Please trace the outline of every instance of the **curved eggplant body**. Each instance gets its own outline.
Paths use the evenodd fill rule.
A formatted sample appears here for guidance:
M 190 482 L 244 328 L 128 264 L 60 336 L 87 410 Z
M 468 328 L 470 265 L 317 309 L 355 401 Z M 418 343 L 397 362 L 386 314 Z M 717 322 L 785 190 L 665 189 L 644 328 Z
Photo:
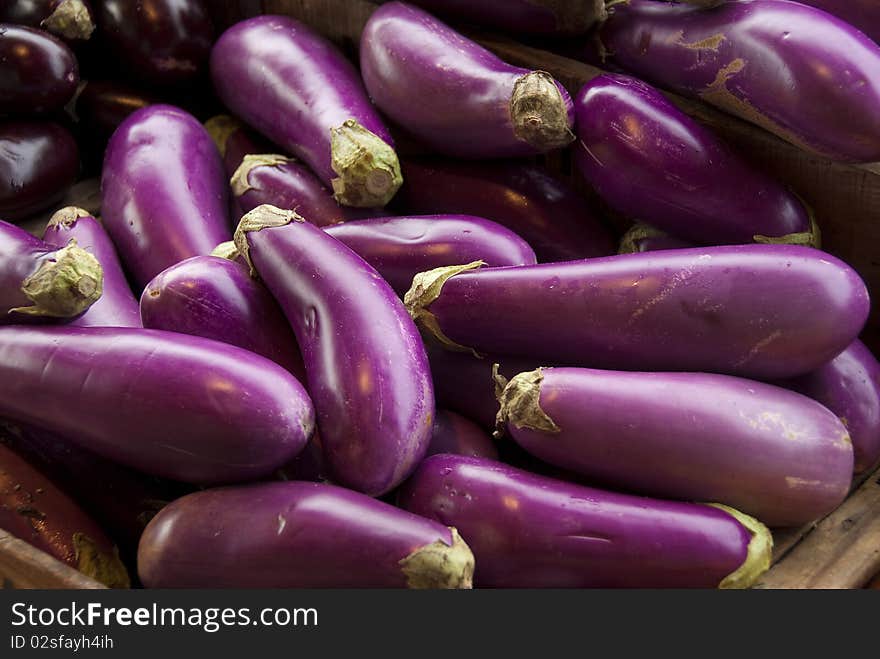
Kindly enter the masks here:
M 796 145 L 832 159 L 849 162 L 872 162 L 880 160 L 880 81 L 880 46 L 854 27 L 816 8 L 783 0 L 732 0 L 707 8 L 649 0 L 630 0 L 613 6 L 598 35 L 610 63 L 663 88 L 700 99 L 762 127 Z
M 0 415 L 54 432 L 106 458 L 157 476 L 196 484 L 252 480 L 264 476 L 286 463 L 303 448 L 313 429 L 314 411 L 302 385 L 284 369 L 267 359 L 234 346 L 177 333 L 129 328 L 34 328 L 0 327 Z
M 303 354 L 308 388 L 315 403 L 322 444 L 330 478 L 341 485 L 377 496 L 390 491 L 404 480 L 424 456 L 431 435 L 434 412 L 434 398 L 425 350 L 419 333 L 396 294 L 372 267 L 333 237 L 291 212 L 263 205 L 243 217 L 235 236 L 236 246 L 284 310 Z
M 474 584 L 479 587 L 549 588 L 747 588 L 769 567 L 772 541 L 768 530 L 759 522 L 732 510 L 699 504 L 656 500 L 600 490 L 541 476 L 491 460 L 439 454 L 426 460 L 399 493 L 398 502 L 404 509 L 456 527 L 475 555 Z
M 0 9 L 0 22 L 24 25 L 45 30 L 69 41 L 88 40 L 95 28 L 93 16 L 86 0 L 9 0 Z
M 454 530 L 350 490 L 326 484 L 295 482 L 283 482 L 208 490 L 188 495 L 168 505 L 149 523 L 140 543 L 138 566 L 140 577 L 148 588 L 470 588 L 474 565 L 473 556 Z
M 683 113 L 654 88 L 629 76 L 604 74 L 587 83 L 578 94 L 576 100 L 578 142 L 575 148 L 575 159 L 580 173 L 608 204 L 624 216 L 638 219 L 678 237 L 700 244 L 791 243 L 818 246 L 819 236 L 813 228 L 810 213 L 801 201 L 775 181 L 746 162 L 709 130 Z
M 436 415 L 432 437 L 428 448 L 427 456 L 446 453 L 497 460 L 498 452 L 487 432 L 468 419 L 454 412 L 438 409 Z
M 853 448 L 847 429 L 834 414 L 813 400 L 783 388 L 729 376 L 701 373 L 634 373 L 572 368 L 544 368 L 514 376 L 502 392 L 499 422 L 522 448 L 544 461 L 614 487 L 658 497 L 723 503 L 754 516 L 770 526 L 792 526 L 810 523 L 835 509 L 847 497 L 852 479 Z
M 47 113 L 62 108 L 75 93 L 79 80 L 78 64 L 73 52 L 60 40 L 41 30 L 0 22 L 0 115 L 28 113 Z
M 166 105 L 154 105 L 135 112 L 123 122 L 112 137 L 106 151 L 101 185 L 103 194 L 102 221 L 118 250 L 124 264 L 140 286 L 144 285 L 164 269 L 189 257 L 209 253 L 219 244 L 231 239 L 227 212 L 227 184 L 221 159 L 211 138 L 199 122 L 185 111 Z
M 602 20 L 606 15 L 604 0 L 563 1 L 553 0 L 480 0 L 476 2 L 469 0 L 411 0 L 411 3 L 442 16 L 471 22 L 505 32 L 551 36 L 584 34 L 598 21 Z
M 803 375 L 831 360 L 857 338 L 867 319 L 870 305 L 868 291 L 857 273 L 835 257 L 812 248 L 788 245 L 741 245 L 660 251 L 554 264 L 472 270 L 478 263 L 419 274 L 404 299 L 412 315 L 450 348 L 484 353 L 527 356 L 553 364 L 625 370 L 708 371 L 765 379 Z
M 360 63 L 363 79 L 371 98 L 387 116 L 438 153 L 469 158 L 489 158 L 533 155 L 564 147 L 573 141 L 574 114 L 569 93 L 547 73 L 512 66 L 420 9 L 400 2 L 383 4 L 373 13 L 364 28 L 360 44 Z

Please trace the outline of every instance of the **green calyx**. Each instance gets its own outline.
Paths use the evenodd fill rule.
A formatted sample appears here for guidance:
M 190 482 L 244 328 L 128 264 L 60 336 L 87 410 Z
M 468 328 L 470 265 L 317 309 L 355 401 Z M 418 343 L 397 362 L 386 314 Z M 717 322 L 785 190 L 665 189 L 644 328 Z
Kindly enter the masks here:
M 712 503 L 707 505 L 722 510 L 733 517 L 752 534 L 752 538 L 748 545 L 746 559 L 739 568 L 722 580 L 718 587 L 720 589 L 750 589 L 769 568 L 772 560 L 773 540 L 771 533 L 765 525 L 756 519 L 728 506 L 721 504 Z
M 93 255 L 78 247 L 75 239 L 71 239 L 68 245 L 46 256 L 35 271 L 23 281 L 21 289 L 25 296 L 32 302 L 32 306 L 13 308 L 12 312 L 33 316 L 69 318 L 79 315 L 85 311 L 101 297 L 103 290 L 103 273 L 100 263 Z
M 95 28 L 91 15 L 83 0 L 62 0 L 51 14 L 41 22 L 40 26 L 48 31 L 70 40 L 85 40 L 89 39 Z
M 517 428 L 525 428 L 540 432 L 555 434 L 562 431 L 550 416 L 545 413 L 540 404 L 541 387 L 544 377 L 542 368 L 519 374 L 507 381 L 498 373 L 498 364 L 494 364 L 492 369 L 496 387 L 496 396 L 500 405 L 496 418 L 496 429 L 493 436 L 500 438 L 509 424 Z
M 265 229 L 284 226 L 293 222 L 305 222 L 305 219 L 292 210 L 284 210 L 268 204 L 263 204 L 246 213 L 240 220 L 233 237 L 233 243 L 249 267 L 252 277 L 257 274 L 250 256 L 250 249 L 247 239 L 248 233 Z
M 407 587 L 411 589 L 472 589 L 473 576 L 475 563 L 473 553 L 454 527 L 450 527 L 452 538 L 452 545 L 439 540 L 418 548 L 398 562 L 406 579 Z
M 126 569 L 119 556 L 115 546 L 111 552 L 102 551 L 90 537 L 80 532 L 73 534 L 73 543 L 78 571 L 110 588 L 117 588 L 126 589 L 130 587 L 130 579 Z
M 403 183 L 398 157 L 392 146 L 374 133 L 366 129 L 353 119 L 349 119 L 337 128 L 331 128 L 331 167 L 338 177 L 331 181 L 335 199 L 344 206 L 372 208 L 385 206 L 392 198 Z

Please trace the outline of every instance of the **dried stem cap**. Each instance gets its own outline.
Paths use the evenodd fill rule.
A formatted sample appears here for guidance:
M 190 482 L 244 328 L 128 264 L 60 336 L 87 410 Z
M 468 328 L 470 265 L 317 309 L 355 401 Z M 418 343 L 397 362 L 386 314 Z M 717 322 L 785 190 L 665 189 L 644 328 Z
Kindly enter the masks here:
M 766 526 L 756 519 L 726 505 L 713 503 L 708 505 L 719 509 L 731 515 L 752 534 L 752 538 L 748 546 L 746 559 L 740 567 L 722 580 L 718 587 L 720 589 L 744 589 L 751 588 L 770 567 L 772 557 L 773 541 L 772 534 Z
M 263 204 L 246 213 L 240 220 L 233 237 L 234 244 L 250 269 L 251 275 L 257 274 L 250 256 L 249 247 L 247 240 L 247 233 L 264 229 L 284 226 L 292 222 L 305 222 L 305 219 L 292 210 L 284 210 L 268 204 Z
M 275 167 L 295 161 L 296 160 L 279 154 L 247 154 L 243 159 L 230 179 L 230 184 L 233 195 L 238 198 L 245 194 L 249 190 L 254 189 L 248 180 L 251 171 L 259 166 Z
M 75 225 L 78 219 L 91 216 L 91 213 L 81 208 L 73 206 L 67 206 L 55 212 L 50 219 L 47 225 L 47 229 L 59 226 L 70 228 Z
M 239 258 L 240 254 L 234 241 L 227 241 L 217 245 L 209 255 L 229 260 L 236 260 Z
M 575 137 L 571 129 L 568 107 L 552 75 L 542 71 L 534 71 L 518 79 L 515 84 L 509 108 L 515 134 L 540 152 L 545 152 L 564 147 L 574 141 Z
M 27 307 L 21 307 L 10 310 L 18 313 L 35 316 L 56 317 L 74 317 L 84 312 L 101 297 L 103 290 L 103 273 L 100 263 L 93 255 L 78 247 L 75 239 L 71 239 L 67 246 L 59 249 L 50 257 L 45 258 L 34 273 L 23 281 L 21 290 L 34 305 Z
M 115 548 L 112 553 L 102 551 L 91 538 L 84 534 L 78 532 L 73 535 L 73 542 L 78 571 L 92 578 L 110 588 L 130 588 L 130 579 L 128 573 Z
M 70 40 L 85 40 L 89 39 L 95 28 L 90 11 L 83 0 L 62 0 L 51 14 L 41 22 L 40 26 L 48 31 Z
M 399 562 L 402 571 L 406 578 L 408 588 L 415 589 L 471 589 L 475 564 L 474 557 L 470 549 L 460 536 L 455 528 L 449 527 L 452 534 L 452 544 L 448 545 L 441 540 L 420 547 Z
M 493 376 L 496 382 L 496 393 L 500 406 L 496 419 L 496 438 L 502 436 L 507 425 L 548 433 L 560 433 L 560 429 L 549 415 L 545 413 L 540 404 L 541 387 L 544 377 L 542 368 L 518 374 L 504 384 L 504 379 L 498 374 L 498 364 L 493 366 Z M 503 387 L 498 394 L 498 387 Z
M 335 199 L 341 204 L 346 206 L 371 208 L 384 206 L 392 199 L 403 182 L 398 157 L 392 146 L 353 119 L 348 119 L 340 127 L 331 129 L 331 167 L 338 177 L 331 181 Z

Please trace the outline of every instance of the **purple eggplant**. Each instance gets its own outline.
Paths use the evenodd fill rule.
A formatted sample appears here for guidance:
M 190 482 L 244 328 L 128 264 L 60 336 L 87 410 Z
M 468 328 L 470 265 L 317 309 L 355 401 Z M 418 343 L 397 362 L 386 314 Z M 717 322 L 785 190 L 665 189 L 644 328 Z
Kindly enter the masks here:
M 434 412 L 434 398 L 425 350 L 417 329 L 393 290 L 369 264 L 340 242 L 292 212 L 264 205 L 243 216 L 234 237 L 240 252 L 279 303 L 293 329 L 304 359 L 308 389 L 315 403 L 320 434 L 330 477 L 335 483 L 376 496 L 389 492 L 408 476 L 425 454 L 431 435 Z
M 439 454 L 426 460 L 399 493 L 398 502 L 404 509 L 457 528 L 476 556 L 475 587 L 491 587 L 718 588 L 749 588 L 770 565 L 772 537 L 763 523 L 725 506 L 656 500 L 600 490 L 529 473 L 488 459 Z
M 62 247 L 46 243 L 16 226 L 0 221 L 0 324 L 28 322 L 28 320 L 73 318 L 87 310 L 102 296 L 103 278 L 102 266 L 94 255 L 78 246 L 74 238 Z
M 671 249 L 680 249 L 698 247 L 694 243 L 677 238 L 649 225 L 641 223 L 636 223 L 627 231 L 621 239 L 618 254 L 625 254 L 647 252 Z
M 477 217 L 462 215 L 437 215 L 412 217 L 387 217 L 348 222 L 324 228 L 326 232 L 347 246 L 378 271 L 401 297 L 408 289 L 415 275 L 419 272 L 441 266 L 481 260 L 489 267 L 536 264 L 535 254 L 526 242 L 514 233 L 499 224 Z
M 576 165 L 581 175 L 615 211 L 631 218 L 638 218 L 677 237 L 701 244 L 783 243 L 819 246 L 819 233 L 808 209 L 794 194 L 744 160 L 709 130 L 686 115 L 654 88 L 629 76 L 605 74 L 591 80 L 578 93 L 576 100 L 578 142 L 575 148 Z
M 155 588 L 403 588 L 435 589 L 470 588 L 474 567 L 473 554 L 455 530 L 355 492 L 328 484 L 285 482 L 213 489 L 188 495 L 168 505 L 149 524 L 141 540 L 138 559 L 138 571 L 145 586 Z
M 0 22 L 24 25 L 34 28 L 40 28 L 69 41 L 88 40 L 95 28 L 94 19 L 86 0 L 8 0 L 0 9 Z
M 189 257 L 210 253 L 215 246 L 230 239 L 227 205 L 227 186 L 221 159 L 210 136 L 196 119 L 181 109 L 165 105 L 154 105 L 135 112 L 122 123 L 111 139 L 106 151 L 101 183 L 103 195 L 102 221 L 114 242 L 127 269 L 140 285 L 144 285 L 164 269 Z
M 834 357 L 856 339 L 867 319 L 870 305 L 867 287 L 854 270 L 831 255 L 806 247 L 790 245 L 744 245 L 660 251 L 562 263 L 474 270 L 478 263 L 440 269 L 418 274 L 404 299 L 411 314 L 423 327 L 451 349 L 526 356 L 554 364 L 630 370 L 710 371 L 763 379 L 790 377 L 811 372 Z
M 296 340 L 280 308 L 263 284 L 252 278 L 244 264 L 212 256 L 196 256 L 170 267 L 158 275 L 146 286 L 140 301 L 140 313 L 145 327 L 204 337 L 237 346 L 261 355 L 279 364 L 302 380 L 305 373 Z
M 404 213 L 424 214 L 462 213 L 486 218 L 507 227 L 519 235 L 532 246 L 540 262 L 555 262 L 610 255 L 615 251 L 612 235 L 599 220 L 584 198 L 564 182 L 553 177 L 543 169 L 523 162 L 502 161 L 486 162 L 466 162 L 436 159 L 406 159 L 404 163 L 405 183 L 395 201 Z
M 123 271 L 114 247 L 110 239 L 99 222 L 85 210 L 74 207 L 67 207 L 58 211 L 52 216 L 43 236 L 44 241 L 59 248 L 67 246 L 71 239 L 76 240 L 77 246 L 94 255 L 101 265 L 103 276 L 102 294 L 98 300 L 83 314 L 74 319 L 70 325 L 82 326 L 142 327 L 138 303 L 133 294 Z
M 0 114 L 47 113 L 60 109 L 73 97 L 79 82 L 79 72 L 76 58 L 73 53 L 63 42 L 42 30 L 0 22 L 0 110 Z
M 467 158 L 489 158 L 533 155 L 564 147 L 573 141 L 574 111 L 569 93 L 546 72 L 528 70 L 505 63 L 493 54 L 420 9 L 400 2 L 383 4 L 373 13 L 364 28 L 360 43 L 360 62 L 363 79 L 370 96 L 383 113 L 438 153 Z
M 782 388 L 740 378 L 704 373 L 634 373 L 573 368 L 541 368 L 501 380 L 499 431 L 506 430 L 521 447 L 541 460 L 614 487 L 658 497 L 723 503 L 758 518 L 770 526 L 804 525 L 831 512 L 847 497 L 852 479 L 853 446 L 846 428 L 834 414 L 811 399 Z
M 417 5 L 431 12 L 452 19 L 458 19 L 506 32 L 546 36 L 585 34 L 594 24 L 606 17 L 605 0 L 582 0 L 561 2 L 557 0 L 480 0 L 476 3 L 472 0 L 410 0 L 411 4 Z
M 394 195 L 402 182 L 398 158 L 394 150 L 393 141 L 377 111 L 371 105 L 357 71 L 335 46 L 303 23 L 283 16 L 260 16 L 235 24 L 220 37 L 211 54 L 211 74 L 217 94 L 230 110 L 264 135 L 307 164 L 324 184 L 331 187 L 337 200 L 343 205 L 361 207 L 383 207 Z
M 75 113 L 79 124 L 91 138 L 105 143 L 125 119 L 136 111 L 160 102 L 151 95 L 112 80 L 89 80 L 84 85 L 75 101 Z
M 792 380 L 778 382 L 777 384 L 793 389 L 819 402 L 840 417 L 850 434 L 855 455 L 854 471 L 858 473 L 870 470 L 880 459 L 880 364 L 868 348 L 860 341 L 856 341 L 831 361 L 811 373 Z
M 764 128 L 798 146 L 835 160 L 850 162 L 872 162 L 880 160 L 880 114 L 875 110 L 880 104 L 880 46 L 857 29 L 817 8 L 783 0 L 731 0 L 710 8 L 649 0 L 628 0 L 609 8 L 609 17 L 598 34 L 602 52 L 612 64 L 661 87 L 702 100 Z
M 874 0 L 797 0 L 803 4 L 819 8 L 842 19 L 851 25 L 859 29 L 876 42 L 880 44 L 880 5 Z
M 79 171 L 79 155 L 76 142 L 67 130 L 55 122 L 31 121 L 9 121 L 0 124 L 0 220 L 19 221 L 50 207 L 60 200 L 76 179 Z
M 101 42 L 126 71 L 152 84 L 171 85 L 190 81 L 206 68 L 212 43 L 214 31 L 210 16 L 202 0 L 94 0 Z
M 305 390 L 293 376 L 270 360 L 231 345 L 177 333 L 132 328 L 0 327 L 0 415 L 53 432 L 103 457 L 155 476 L 197 484 L 254 480 L 284 465 L 303 448 L 313 429 L 314 411 Z
M 432 437 L 428 448 L 427 455 L 450 453 L 460 455 L 485 458 L 498 460 L 498 452 L 487 432 L 468 419 L 454 412 L 438 409 L 436 415 Z

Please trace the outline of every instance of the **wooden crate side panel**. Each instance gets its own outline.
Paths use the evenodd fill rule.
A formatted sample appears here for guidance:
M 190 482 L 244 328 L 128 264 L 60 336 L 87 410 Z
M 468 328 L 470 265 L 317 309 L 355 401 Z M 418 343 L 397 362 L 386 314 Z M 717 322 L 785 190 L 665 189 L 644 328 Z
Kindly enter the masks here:
M 105 586 L 25 542 L 0 529 L 0 587 L 22 589 L 105 589 Z

